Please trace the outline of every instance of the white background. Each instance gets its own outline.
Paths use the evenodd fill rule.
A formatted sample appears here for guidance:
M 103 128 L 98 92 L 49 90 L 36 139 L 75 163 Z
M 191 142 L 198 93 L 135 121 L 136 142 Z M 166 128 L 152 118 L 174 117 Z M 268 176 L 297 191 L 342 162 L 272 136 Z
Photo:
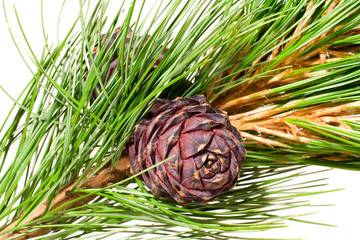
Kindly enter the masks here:
M 360 227 L 360 196 L 359 192 L 360 176 L 360 172 L 340 170 L 335 169 L 309 177 L 310 179 L 327 177 L 329 185 L 326 190 L 331 189 L 346 188 L 345 190 L 314 196 L 306 197 L 314 204 L 333 204 L 333 206 L 321 207 L 314 207 L 310 209 L 306 209 L 306 212 L 319 212 L 301 219 L 303 219 L 336 225 L 339 227 L 329 227 L 293 222 L 288 222 L 289 227 L 257 233 L 251 233 L 241 234 L 241 236 L 252 238 L 258 237 L 267 238 L 303 238 L 309 240 L 337 239 L 346 240 L 360 239 L 359 229 Z M 17 98 L 20 93 L 31 78 L 31 73 L 21 58 L 12 40 L 5 20 L 3 11 L 0 9 L 0 85 L 6 89 L 13 98 Z M 24 43 L 17 24 L 12 3 L 15 4 L 21 23 L 36 56 L 40 56 L 44 41 L 41 25 L 40 5 L 41 1 L 31 1 L 19 0 L 17 1 L 5 1 L 9 19 L 9 23 L 18 38 Z M 45 1 L 44 6 L 45 31 L 49 34 L 50 41 L 56 42 L 56 27 L 62 1 Z M 78 1 L 73 1 L 65 5 L 65 13 L 62 19 L 60 31 L 60 40 L 74 21 L 78 8 Z M 0 123 L 1 125 L 14 102 L 0 89 L 0 100 L 1 104 L 0 113 Z M 323 168 L 317 167 L 310 167 L 309 170 L 317 170 Z M 118 1 L 114 0 L 115 4 L 119 5 Z M 31 68 L 35 69 L 32 63 Z

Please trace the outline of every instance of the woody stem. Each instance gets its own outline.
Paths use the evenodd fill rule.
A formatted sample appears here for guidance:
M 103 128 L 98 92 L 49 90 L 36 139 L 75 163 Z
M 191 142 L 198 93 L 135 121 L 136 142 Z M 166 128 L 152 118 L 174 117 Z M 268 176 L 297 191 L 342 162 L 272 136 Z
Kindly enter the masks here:
M 128 154 L 120 157 L 114 169 L 110 162 L 95 174 L 83 183 L 78 189 L 105 188 L 109 184 L 118 182 L 130 176 L 130 164 Z M 3 240 L 11 238 L 22 239 L 26 239 L 42 235 L 49 231 L 49 228 L 40 228 L 32 232 L 26 233 L 29 229 L 24 229 L 17 231 L 10 231 L 15 227 L 26 224 L 31 223 L 35 221 L 45 214 L 45 212 L 49 203 L 45 201 L 30 215 L 20 222 L 18 218 L 15 220 L 0 231 L 0 240 Z M 97 195 L 91 195 L 80 200 L 74 201 L 80 197 L 85 195 L 85 193 L 72 193 L 72 191 L 77 179 L 75 179 L 65 187 L 64 187 L 52 203 L 50 210 L 60 209 L 57 212 L 66 210 L 81 206 L 89 202 L 94 199 Z M 37 225 L 45 224 L 43 222 L 38 222 Z M 93 171 L 89 171 L 86 175 L 90 175 Z M 23 233 L 24 235 L 17 237 L 15 237 Z M 60 207 L 66 205 L 64 208 Z

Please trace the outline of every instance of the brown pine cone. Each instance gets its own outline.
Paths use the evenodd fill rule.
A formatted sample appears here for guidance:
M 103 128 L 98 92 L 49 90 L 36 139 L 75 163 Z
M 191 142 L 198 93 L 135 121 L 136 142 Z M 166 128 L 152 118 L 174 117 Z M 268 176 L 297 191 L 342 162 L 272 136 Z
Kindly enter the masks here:
M 115 71 L 117 67 L 118 64 L 119 52 L 120 47 L 118 47 L 115 53 L 110 60 L 109 68 L 103 77 L 103 85 L 106 86 L 106 85 Z M 118 27 L 114 32 L 109 41 L 107 38 L 104 42 L 104 45 L 109 49 L 116 39 L 118 33 L 120 29 Z M 92 104 L 98 96 L 99 94 L 97 89 L 101 89 L 101 85 L 98 83 L 96 88 L 93 91 L 90 100 L 90 104 Z M 164 57 L 167 49 L 165 49 L 160 55 L 153 66 L 151 70 L 153 70 L 158 66 L 160 62 Z M 132 34 L 132 31 L 128 31 L 125 41 L 125 50 L 129 47 Z M 94 58 L 95 56 L 98 51 L 98 46 L 97 46 L 93 49 L 92 54 Z M 133 49 L 134 45 L 134 40 L 131 45 L 131 49 Z M 101 39 L 105 38 L 102 34 Z M 148 35 L 145 40 L 145 42 L 147 41 L 148 37 Z M 90 62 L 90 67 L 92 64 L 92 62 Z M 138 51 L 138 49 L 135 50 Z
M 166 196 L 180 203 L 198 202 L 205 203 L 215 199 L 220 193 L 232 189 L 236 184 L 241 166 L 246 156 L 246 152 L 240 141 L 241 137 L 237 129 L 230 124 L 227 114 L 223 111 L 212 108 L 204 96 L 195 96 L 186 98 L 178 98 L 172 101 L 161 99 L 157 101 L 136 128 L 134 133 L 130 139 L 128 148 L 132 173 L 135 174 L 174 155 L 174 157 L 162 164 L 142 174 L 139 178 L 144 181 L 147 186 L 154 195 Z

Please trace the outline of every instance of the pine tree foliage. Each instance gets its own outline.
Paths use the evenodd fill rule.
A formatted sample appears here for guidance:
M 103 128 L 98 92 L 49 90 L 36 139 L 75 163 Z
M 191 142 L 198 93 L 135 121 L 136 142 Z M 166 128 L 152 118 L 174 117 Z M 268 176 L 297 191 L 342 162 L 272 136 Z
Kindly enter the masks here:
M 120 7 L 115 19 L 106 19 L 107 1 L 100 1 L 93 8 L 89 1 L 80 1 L 81 7 L 78 18 L 64 39 L 55 47 L 46 41 L 41 57 L 37 58 L 24 34 L 25 47 L 13 36 L 21 54 L 35 65 L 38 70 L 17 100 L 12 111 L 15 115 L 7 129 L 1 127 L 0 156 L 0 220 L 4 225 L 0 237 L 38 236 L 39 231 L 49 232 L 38 238 L 53 239 L 87 238 L 91 236 L 104 236 L 121 232 L 136 240 L 153 233 L 158 238 L 210 239 L 226 239 L 224 232 L 267 229 L 284 226 L 284 220 L 299 220 L 292 216 L 282 216 L 277 210 L 300 207 L 309 204 L 296 199 L 300 196 L 321 193 L 310 189 L 315 186 L 324 186 L 318 180 L 288 185 L 289 179 L 302 177 L 305 173 L 299 170 L 308 164 L 358 170 L 360 162 L 359 87 L 359 69 L 360 3 L 356 0 L 333 1 L 317 0 L 276 1 L 272 0 L 181 1 L 159 2 L 148 15 L 143 1 L 134 1 L 125 12 Z M 214 107 L 227 111 L 232 122 L 241 132 L 248 155 L 237 186 L 208 205 L 193 204 L 177 205 L 165 198 L 155 197 L 148 193 L 143 183 L 132 176 L 102 188 L 83 187 L 83 183 L 92 178 L 96 178 L 101 171 L 117 164 L 119 158 L 125 155 L 124 147 L 130 134 L 156 98 L 172 98 L 205 94 Z M 109 67 L 109 58 L 115 54 L 120 45 L 118 69 L 105 86 L 101 80 Z M 77 197 L 64 205 L 79 202 L 83 204 L 70 208 L 54 204 L 64 188 L 72 184 L 68 194 Z M 92 91 L 100 84 L 100 94 L 93 104 L 89 104 Z M 108 46 L 106 41 L 115 31 L 119 31 L 114 45 Z M 125 39 L 130 29 L 133 48 L 125 48 Z M 165 49 L 167 53 L 156 68 L 151 68 Z M 38 213 L 42 206 L 43 212 L 35 219 L 30 218 Z M 135 6 L 140 9 L 140 14 L 134 14 Z M 10 158 L 10 152 L 14 152 L 16 157 Z M 97 54 L 91 54 L 97 46 Z M 91 195 L 92 202 L 85 201 Z
M 359 45 L 351 40 L 359 35 L 359 23 L 358 6 L 350 1 L 327 1 L 297 2 L 287 1 L 281 6 L 270 5 L 281 13 L 286 10 L 292 12 L 277 20 L 271 15 L 272 21 L 248 35 L 251 40 L 236 50 L 238 62 L 235 66 L 219 75 L 218 90 L 208 94 L 213 100 L 214 106 L 228 111 L 232 122 L 249 141 L 248 147 L 257 149 L 259 143 L 265 146 L 261 152 L 257 151 L 257 158 L 270 157 L 273 162 L 278 154 L 278 161 L 306 163 L 351 169 L 359 169 L 357 147 L 359 143 L 357 124 L 359 120 L 358 64 L 359 58 Z M 265 19 L 271 11 L 263 10 Z M 282 149 L 279 155 L 277 146 Z

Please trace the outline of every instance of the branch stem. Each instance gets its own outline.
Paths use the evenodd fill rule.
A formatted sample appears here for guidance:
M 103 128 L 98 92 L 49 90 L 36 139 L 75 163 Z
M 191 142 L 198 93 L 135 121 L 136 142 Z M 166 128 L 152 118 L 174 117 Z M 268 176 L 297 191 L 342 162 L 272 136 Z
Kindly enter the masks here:
M 120 157 L 114 169 L 110 161 L 99 171 L 81 185 L 78 189 L 102 188 L 114 183 L 118 182 L 130 176 L 130 164 L 128 154 Z M 46 200 L 31 214 L 22 221 L 20 223 L 18 218 L 0 231 L 0 240 L 3 240 L 11 238 L 22 239 L 27 239 L 45 234 L 51 228 L 40 228 L 32 232 L 26 233 L 29 229 L 24 229 L 17 231 L 11 231 L 11 229 L 20 225 L 27 224 L 35 221 L 45 214 L 48 204 Z M 61 211 L 70 209 L 84 205 L 94 199 L 96 195 L 89 196 L 78 201 L 74 201 L 74 200 L 86 194 L 84 193 L 72 193 L 72 191 L 77 179 L 75 179 L 65 187 L 64 187 L 53 202 L 50 211 L 61 208 Z M 73 200 L 74 202 L 63 208 L 60 207 L 69 202 Z M 87 175 L 92 174 L 92 170 L 87 173 Z M 39 222 L 38 225 L 44 224 L 44 222 Z M 17 237 L 15 237 L 23 233 L 24 235 Z

